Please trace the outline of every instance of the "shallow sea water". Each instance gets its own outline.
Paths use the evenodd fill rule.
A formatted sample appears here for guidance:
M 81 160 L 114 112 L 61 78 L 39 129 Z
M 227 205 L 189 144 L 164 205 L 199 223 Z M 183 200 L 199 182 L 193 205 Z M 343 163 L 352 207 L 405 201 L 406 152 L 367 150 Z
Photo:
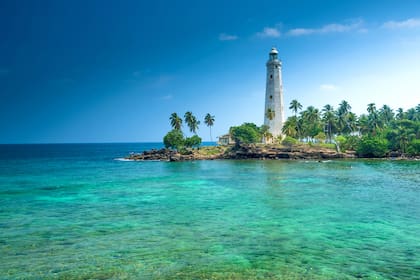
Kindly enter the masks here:
M 93 144 L 89 145 L 36 145 L 0 146 L 0 279 L 351 279 L 420 279 L 420 161 L 361 160 L 313 161 L 235 161 L 155 162 L 122 162 L 113 159 L 160 144 Z

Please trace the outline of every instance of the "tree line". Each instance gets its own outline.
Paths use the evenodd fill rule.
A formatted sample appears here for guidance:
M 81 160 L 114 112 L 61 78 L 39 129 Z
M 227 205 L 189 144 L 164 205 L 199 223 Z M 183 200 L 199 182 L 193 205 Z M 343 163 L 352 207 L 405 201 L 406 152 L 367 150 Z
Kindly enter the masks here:
M 292 100 L 289 109 L 293 111 L 294 115 L 288 118 L 284 124 L 282 132 L 286 135 L 298 141 L 309 142 L 317 142 L 336 143 L 343 149 L 356 150 L 359 155 L 364 156 L 381 157 L 393 152 L 412 155 L 420 155 L 420 104 L 405 111 L 401 107 L 394 111 L 389 105 L 383 105 L 379 110 L 374 102 L 367 105 L 367 113 L 358 116 L 352 112 L 350 104 L 344 100 L 339 104 L 336 110 L 329 103 L 320 110 L 311 105 L 302 111 L 303 105 L 296 100 Z
M 163 142 L 166 148 L 173 148 L 178 150 L 182 150 L 186 148 L 200 147 L 202 141 L 201 137 L 199 137 L 197 133 L 199 126 L 201 122 L 195 117 L 191 111 L 187 111 L 184 115 L 184 119 L 181 118 L 176 112 L 172 113 L 169 119 L 172 130 L 165 135 L 163 139 Z M 215 116 L 214 116 L 209 113 L 207 113 L 204 119 L 204 123 L 209 127 L 210 131 L 210 138 L 212 142 L 211 128 L 214 124 L 215 120 Z M 189 137 L 185 137 L 182 129 L 184 121 L 187 125 L 190 132 L 194 134 L 193 136 Z

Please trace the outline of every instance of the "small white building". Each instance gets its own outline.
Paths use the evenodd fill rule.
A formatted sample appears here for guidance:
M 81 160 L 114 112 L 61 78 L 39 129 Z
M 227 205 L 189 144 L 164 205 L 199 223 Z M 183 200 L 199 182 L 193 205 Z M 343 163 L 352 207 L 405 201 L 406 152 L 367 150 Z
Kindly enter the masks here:
M 224 134 L 226 135 L 219 136 L 218 145 L 231 145 L 235 144 L 235 141 L 232 139 L 230 134 Z

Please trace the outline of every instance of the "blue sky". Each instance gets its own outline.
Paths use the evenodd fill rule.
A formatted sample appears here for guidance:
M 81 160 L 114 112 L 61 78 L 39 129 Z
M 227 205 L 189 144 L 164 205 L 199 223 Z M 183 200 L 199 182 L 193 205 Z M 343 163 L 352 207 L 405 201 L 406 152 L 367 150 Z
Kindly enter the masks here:
M 201 120 L 207 112 L 215 115 L 214 135 L 221 135 L 231 127 L 247 121 L 262 125 L 264 113 L 265 79 L 265 63 L 272 46 L 277 46 L 283 63 L 283 76 L 285 107 L 295 98 L 305 106 L 313 105 L 320 108 L 328 103 L 336 107 L 341 100 L 348 100 L 356 114 L 364 113 L 368 103 L 375 102 L 379 107 L 386 103 L 395 109 L 399 107 L 407 109 L 420 104 L 420 1 L 301 1 L 62 1 L 58 0 L 28 1 L 0 1 L 0 143 L 136 142 L 159 141 L 170 128 L 168 118 L 173 111 L 181 115 L 190 110 Z M 201 124 L 199 133 L 205 141 L 209 139 L 208 128 Z

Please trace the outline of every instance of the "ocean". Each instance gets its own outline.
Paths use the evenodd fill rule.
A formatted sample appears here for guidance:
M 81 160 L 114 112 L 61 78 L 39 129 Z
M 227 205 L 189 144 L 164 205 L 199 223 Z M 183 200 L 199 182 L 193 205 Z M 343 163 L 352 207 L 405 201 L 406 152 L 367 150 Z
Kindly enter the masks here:
M 0 279 L 420 279 L 420 161 L 364 160 L 300 161 L 278 160 L 224 160 L 181 162 L 134 162 L 117 160 L 133 152 L 162 147 L 162 143 L 129 143 L 117 144 L 0 145 Z

